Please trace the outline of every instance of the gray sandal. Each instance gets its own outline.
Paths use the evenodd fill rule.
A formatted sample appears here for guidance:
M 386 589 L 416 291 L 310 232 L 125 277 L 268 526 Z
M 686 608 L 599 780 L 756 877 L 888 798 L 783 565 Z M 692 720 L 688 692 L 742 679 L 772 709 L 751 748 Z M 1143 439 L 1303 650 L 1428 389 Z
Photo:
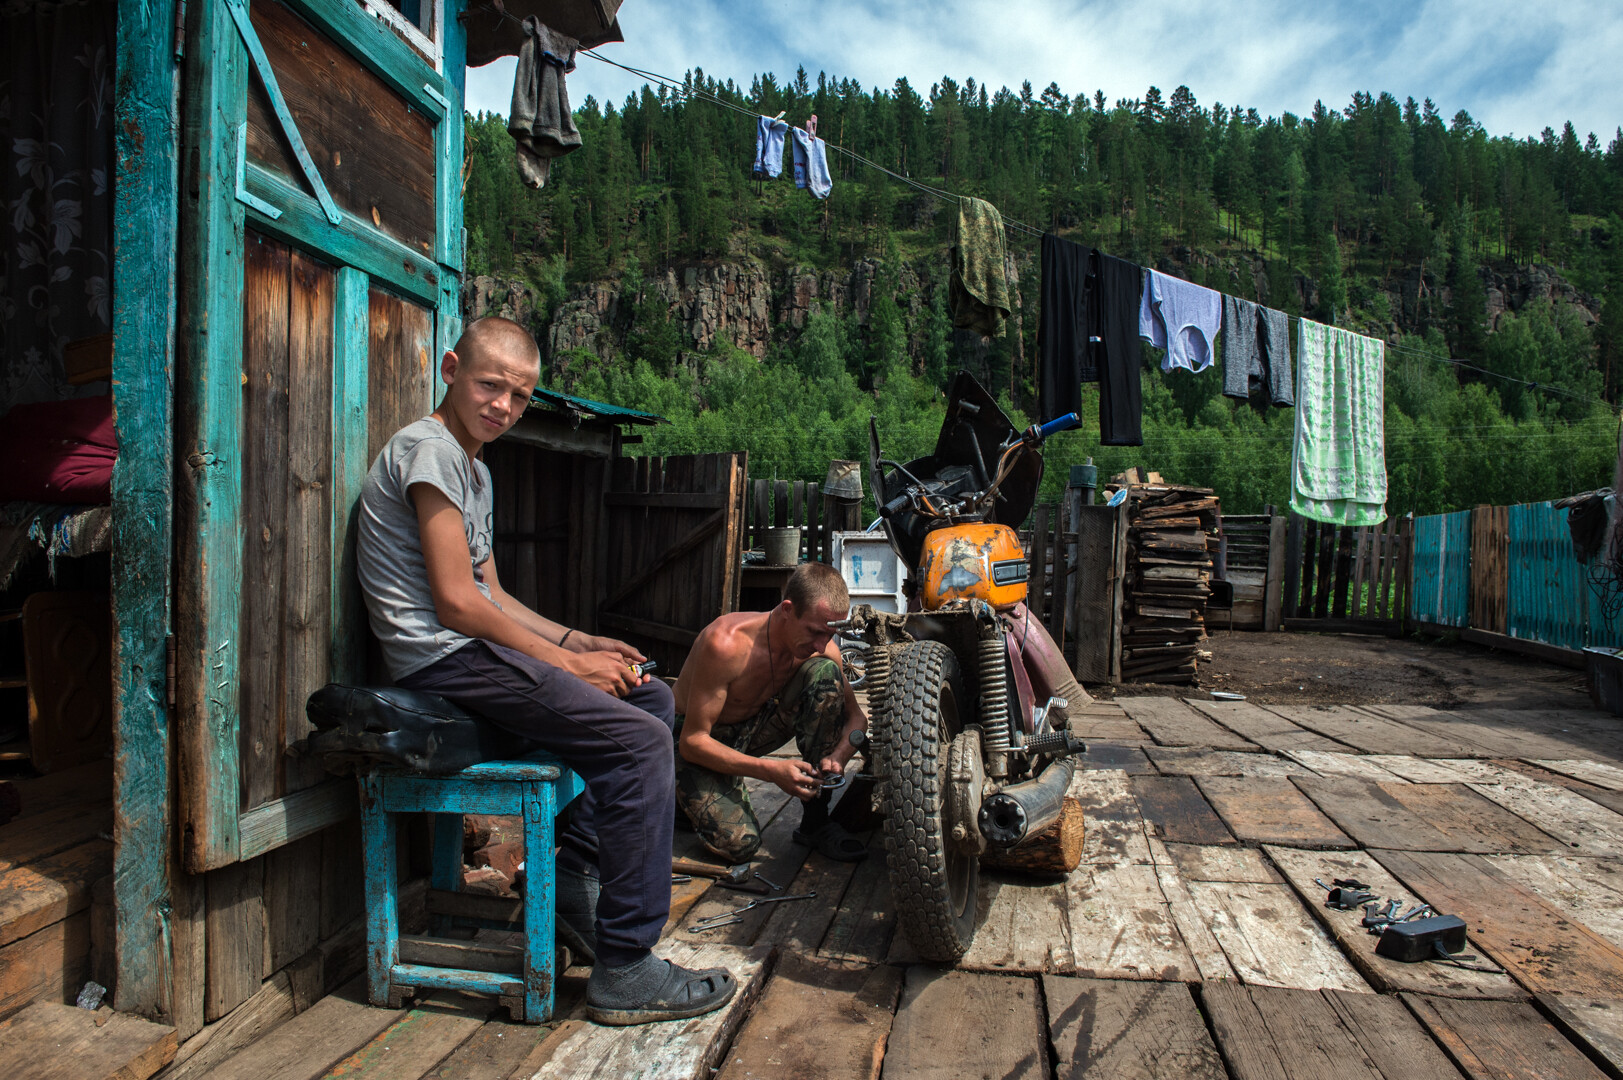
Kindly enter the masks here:
M 589 1019 L 604 1025 L 622 1026 L 695 1017 L 714 1010 L 728 1003 L 737 991 L 738 984 L 734 976 L 724 969 L 691 970 L 661 959 L 667 968 L 664 978 L 653 992 L 635 1001 L 624 1000 L 626 995 L 613 993 L 599 977 L 599 972 L 608 972 L 602 966 L 594 967 L 588 988 L 585 1012 Z

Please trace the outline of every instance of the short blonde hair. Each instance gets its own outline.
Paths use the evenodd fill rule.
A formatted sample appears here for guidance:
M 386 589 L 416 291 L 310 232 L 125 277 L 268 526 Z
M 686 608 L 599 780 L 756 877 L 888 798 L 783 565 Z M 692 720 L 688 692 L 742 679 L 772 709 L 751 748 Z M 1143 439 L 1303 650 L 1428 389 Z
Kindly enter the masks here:
M 486 316 L 468 324 L 452 349 L 466 364 L 484 356 L 502 355 L 531 362 L 539 369 L 541 360 L 539 348 L 533 336 L 517 322 L 501 316 Z

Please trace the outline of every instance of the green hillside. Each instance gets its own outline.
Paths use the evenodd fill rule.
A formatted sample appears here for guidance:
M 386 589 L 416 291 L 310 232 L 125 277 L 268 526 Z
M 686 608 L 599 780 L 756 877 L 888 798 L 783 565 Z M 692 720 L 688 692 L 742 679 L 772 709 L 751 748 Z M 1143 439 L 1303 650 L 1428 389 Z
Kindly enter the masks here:
M 648 453 L 748 448 L 754 473 L 819 479 L 830 457 L 862 457 L 868 415 L 878 413 L 888 452 L 903 457 L 932 443 L 941 408 L 937 389 L 959 365 L 976 372 L 1021 415 L 1032 409 L 1038 275 L 1036 238 L 1011 229 L 1022 307 L 1003 338 L 986 343 L 949 329 L 944 304 L 949 214 L 915 184 L 988 198 L 1010 219 L 1296 313 L 1388 339 L 1388 462 L 1393 513 L 1542 499 L 1609 483 L 1617 447 L 1616 402 L 1623 370 L 1623 129 L 1606 146 L 1570 126 L 1522 140 L 1490 135 L 1463 110 L 1446 120 L 1433 105 L 1359 93 L 1346 108 L 1264 118 L 1253 109 L 1199 104 L 1188 88 L 1108 104 L 1100 94 L 998 89 L 944 78 L 923 95 L 902 79 L 886 90 L 799 72 L 786 86 L 763 74 L 746 90 L 694 71 L 683 94 L 647 91 L 615 107 L 587 97 L 576 112 L 585 147 L 554 165 L 552 183 L 538 192 L 521 187 L 502 117 L 482 114 L 467 123 L 466 216 L 469 272 L 529 287 L 538 338 L 582 295 L 613 299 L 586 345 L 549 349 L 549 381 L 585 394 L 656 410 L 674 421 L 648 436 Z M 1139 463 L 1178 480 L 1215 486 L 1233 513 L 1285 502 L 1292 412 L 1258 413 L 1221 397 L 1217 375 L 1162 377 L 1156 368 L 1145 373 L 1145 447 L 1098 448 L 1096 411 L 1083 431 L 1058 438 L 1049 453 L 1051 485 L 1067 463 L 1092 455 L 1107 473 Z M 867 304 L 820 302 L 793 319 L 774 306 L 769 340 L 745 354 L 721 334 L 700 348 L 672 285 L 675 271 L 718 266 L 861 280 Z M 834 193 L 821 203 L 787 181 L 752 181 L 753 120 L 702 95 L 800 124 L 815 112 L 822 137 L 903 178 L 831 152 Z

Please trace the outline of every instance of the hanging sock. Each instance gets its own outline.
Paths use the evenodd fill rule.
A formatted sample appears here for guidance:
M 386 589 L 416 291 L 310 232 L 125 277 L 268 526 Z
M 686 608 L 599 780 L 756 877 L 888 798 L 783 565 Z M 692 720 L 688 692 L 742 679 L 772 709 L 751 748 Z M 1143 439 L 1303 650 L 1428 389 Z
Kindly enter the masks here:
M 818 199 L 827 198 L 833 186 L 826 161 L 826 142 L 798 128 L 793 131 L 793 168 L 796 187 L 807 189 Z
M 523 20 L 525 39 L 520 51 L 507 130 L 516 139 L 520 178 L 531 188 L 540 188 L 549 180 L 551 161 L 581 147 L 581 136 L 573 121 L 564 75 L 574 69 L 578 40 L 556 32 L 531 15 Z
M 751 175 L 756 179 L 775 179 L 781 175 L 785 139 L 788 129 L 787 123 L 777 119 L 761 116 L 758 121 L 756 153 Z
M 1005 262 L 1005 233 L 1000 214 L 996 207 L 980 199 L 960 198 L 954 245 L 951 250 L 951 273 L 949 281 L 949 307 L 954 328 L 973 330 L 986 337 L 999 335 L 1011 310 Z
M 1387 477 L 1384 459 L 1384 342 L 1303 319 L 1298 322 L 1298 389 L 1291 471 L 1291 510 L 1314 521 L 1353 526 L 1374 525 L 1386 520 Z
M 1139 333 L 1153 345 L 1166 350 L 1161 366 L 1164 373 L 1178 367 L 1198 373 L 1211 366 L 1215 357 L 1215 344 L 1222 320 L 1222 294 L 1154 270 L 1146 270 L 1139 319 Z

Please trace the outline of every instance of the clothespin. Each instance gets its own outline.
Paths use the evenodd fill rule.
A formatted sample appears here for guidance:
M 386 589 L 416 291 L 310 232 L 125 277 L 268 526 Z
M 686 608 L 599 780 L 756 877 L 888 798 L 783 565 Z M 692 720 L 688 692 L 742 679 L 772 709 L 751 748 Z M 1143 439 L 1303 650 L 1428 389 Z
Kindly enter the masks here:
M 775 123 L 782 120 L 786 113 L 786 110 L 780 110 L 771 120 Z
M 817 114 L 812 114 L 807 121 L 805 126 L 806 134 L 815 140 L 818 120 Z

